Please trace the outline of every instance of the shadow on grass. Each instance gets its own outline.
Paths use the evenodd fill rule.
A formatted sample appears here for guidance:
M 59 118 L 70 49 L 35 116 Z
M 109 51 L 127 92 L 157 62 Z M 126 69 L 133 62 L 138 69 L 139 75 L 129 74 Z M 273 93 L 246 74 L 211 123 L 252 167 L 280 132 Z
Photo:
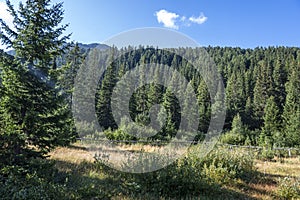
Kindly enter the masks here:
M 79 150 L 87 151 L 89 150 L 85 147 L 71 144 L 71 145 L 66 146 L 70 149 Z
M 276 186 L 277 186 L 277 182 L 276 179 L 279 178 L 283 178 L 284 176 L 277 175 L 264 173 L 259 172 L 255 171 L 257 172 L 253 172 L 251 179 L 250 177 L 245 178 L 242 183 L 237 184 L 237 187 L 241 189 L 247 193 L 253 193 L 261 195 L 270 196 L 274 197 L 275 198 L 273 191 Z
M 130 174 L 121 172 L 110 168 L 100 163 L 82 162 L 78 164 L 68 162 L 59 160 L 55 160 L 55 166 L 59 172 L 59 176 L 66 180 L 64 184 L 67 189 L 75 192 L 77 197 L 81 199 L 147 199 L 207 199 L 220 199 L 224 200 L 229 199 L 255 199 L 246 194 L 229 189 L 225 189 L 218 185 L 205 186 L 204 188 L 195 187 L 190 183 L 179 180 L 170 180 L 174 177 L 169 177 L 169 180 L 164 180 L 168 183 L 166 184 L 159 178 L 160 182 L 157 182 L 157 175 L 154 171 L 153 174 Z M 181 188 L 191 188 L 186 190 L 183 195 L 177 192 Z

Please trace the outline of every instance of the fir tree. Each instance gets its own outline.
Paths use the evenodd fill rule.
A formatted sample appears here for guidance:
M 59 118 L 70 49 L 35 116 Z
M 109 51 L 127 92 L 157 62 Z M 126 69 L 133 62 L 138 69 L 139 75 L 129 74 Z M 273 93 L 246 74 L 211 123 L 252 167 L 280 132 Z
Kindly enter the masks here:
M 63 16 L 62 3 L 51 5 L 49 0 L 27 0 L 24 4 L 20 2 L 19 10 L 15 10 L 9 0 L 7 3 L 10 13 L 14 19 L 15 29 L 10 29 L 3 20 L 0 21 L 1 25 L 0 40 L 5 44 L 13 48 L 16 52 L 16 56 L 10 60 L 2 60 L 2 88 L 3 94 L 1 98 L 0 112 L 1 122 L 0 126 L 1 138 L 1 164 L 14 165 L 23 165 L 29 162 L 31 158 L 39 157 L 43 157 L 52 149 L 56 146 L 68 144 L 75 135 L 70 129 L 71 120 L 69 108 L 61 92 L 57 89 L 57 85 L 56 81 L 58 76 L 56 64 L 56 59 L 63 53 L 67 46 L 65 41 L 70 37 L 62 35 L 68 25 L 60 26 Z
M 296 65 L 291 68 L 290 71 L 289 79 L 286 85 L 286 89 L 287 95 L 285 104 L 284 109 L 283 117 L 284 121 L 284 127 L 286 139 L 286 145 L 289 146 L 293 146 L 300 145 L 300 65 Z
M 198 88 L 198 95 L 199 121 L 199 128 L 198 128 L 200 132 L 205 133 L 208 131 L 209 123 L 210 123 L 211 109 L 211 104 L 209 92 L 207 87 L 206 84 L 203 79 L 202 79 Z
M 276 104 L 275 99 L 272 95 L 267 101 L 264 111 L 264 117 L 263 115 L 264 124 L 260 137 L 260 144 L 263 146 L 271 147 L 274 145 L 275 141 L 274 142 L 275 134 L 280 131 L 280 115 L 278 106 Z

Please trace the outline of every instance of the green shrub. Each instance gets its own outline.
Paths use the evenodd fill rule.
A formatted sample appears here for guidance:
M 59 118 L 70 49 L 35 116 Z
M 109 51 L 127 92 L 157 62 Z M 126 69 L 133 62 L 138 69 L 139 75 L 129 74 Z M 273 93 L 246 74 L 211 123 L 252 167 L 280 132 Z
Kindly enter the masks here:
M 137 193 L 141 194 L 152 193 L 164 197 L 185 197 L 189 195 L 199 195 L 216 193 L 220 191 L 222 184 L 233 183 L 236 178 L 248 177 L 249 174 L 253 172 L 254 167 L 253 156 L 249 155 L 237 150 L 231 150 L 220 148 L 213 150 L 210 154 L 205 157 L 199 157 L 199 145 L 191 148 L 189 153 L 184 157 L 177 160 L 170 165 L 157 171 L 141 174 L 123 173 L 122 178 L 124 181 L 122 187 L 131 194 Z M 143 159 L 139 158 L 135 158 L 131 157 L 123 167 L 133 167 L 142 166 L 141 163 L 148 162 L 150 165 L 152 161 L 144 157 Z M 167 154 L 159 158 L 159 161 L 165 162 L 170 158 Z M 133 162 L 130 159 L 141 159 Z
M 109 129 L 107 129 L 104 133 L 106 137 L 107 138 L 111 140 L 116 140 L 120 141 L 125 140 L 125 141 L 136 140 L 136 136 L 135 138 L 134 136 L 127 133 L 123 130 L 122 129 L 118 129 L 113 131 Z
M 11 174 L 7 177 L 2 177 L 2 186 L 0 189 L 0 193 L 1 199 L 13 199 L 17 200 L 22 199 L 34 200 L 47 199 L 51 200 L 54 199 L 69 199 L 70 196 L 67 188 L 60 184 L 56 184 L 39 177 L 35 174 L 28 174 L 24 177 L 15 176 Z
M 273 160 L 275 156 L 275 151 L 273 149 L 269 148 L 263 148 L 261 152 L 258 156 L 259 159 L 269 161 Z
M 7 166 L 0 169 L 0 199 L 27 200 L 54 200 L 83 199 L 91 199 L 97 197 L 100 199 L 106 198 L 108 195 L 101 190 L 92 187 L 97 185 L 94 180 L 86 179 L 78 174 L 77 173 L 71 174 L 58 171 L 54 166 L 55 162 L 53 161 L 42 159 L 32 159 L 30 162 L 30 168 L 26 168 L 23 166 Z M 83 167 L 75 170 L 82 170 Z
M 298 178 L 299 179 L 289 177 L 285 177 L 285 178 L 279 180 L 279 185 L 278 189 L 276 193 L 280 199 L 300 199 L 300 179 Z
M 226 144 L 237 145 L 243 145 L 245 143 L 245 139 L 244 135 L 240 134 L 232 133 L 233 132 L 228 132 L 224 134 L 221 137 L 221 142 Z

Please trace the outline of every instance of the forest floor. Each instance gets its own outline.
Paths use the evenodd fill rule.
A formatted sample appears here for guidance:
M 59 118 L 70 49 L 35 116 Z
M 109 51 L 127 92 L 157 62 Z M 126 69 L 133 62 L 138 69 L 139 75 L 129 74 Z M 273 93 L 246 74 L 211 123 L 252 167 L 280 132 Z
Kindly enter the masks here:
M 276 158 L 271 161 L 264 161 L 255 159 L 255 163 L 256 175 L 246 181 L 239 179 L 234 181 L 234 184 L 226 185 L 222 186 L 222 190 L 227 191 L 219 198 L 223 200 L 228 199 L 280 199 L 278 196 L 278 192 L 279 184 L 285 179 L 300 179 L 300 157 L 294 157 L 292 158 Z M 112 180 L 109 174 L 104 173 L 104 171 L 96 167 L 94 163 L 95 159 L 93 154 L 78 143 L 70 146 L 71 147 L 58 148 L 50 154 L 50 159 L 55 161 L 55 166 L 59 171 L 82 177 L 78 179 L 73 179 L 73 181 L 83 181 L 88 186 L 87 190 L 100 190 L 104 192 L 109 199 L 153 199 L 150 194 L 133 196 L 124 194 L 124 189 L 121 188 L 120 180 Z M 125 145 L 119 148 L 133 151 L 138 149 L 142 146 L 136 145 Z M 212 199 L 204 195 L 200 197 L 188 197 L 186 198 L 199 199 Z M 152 151 L 153 147 L 149 146 L 145 146 L 146 151 Z M 88 195 L 94 192 L 89 191 Z

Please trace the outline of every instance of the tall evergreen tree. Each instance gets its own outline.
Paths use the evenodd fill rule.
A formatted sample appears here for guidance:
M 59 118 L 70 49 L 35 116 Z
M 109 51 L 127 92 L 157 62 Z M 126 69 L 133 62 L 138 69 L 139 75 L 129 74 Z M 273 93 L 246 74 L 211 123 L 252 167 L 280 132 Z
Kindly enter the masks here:
M 204 80 L 202 79 L 199 85 L 198 90 L 198 95 L 199 121 L 199 128 L 198 128 L 200 132 L 205 133 L 208 131 L 209 123 L 210 123 L 211 111 L 211 101 L 209 92 L 206 84 Z
M 260 139 L 260 144 L 263 146 L 272 147 L 276 141 L 274 141 L 275 136 L 280 130 L 280 115 L 278 106 L 276 104 L 275 99 L 272 95 L 267 101 L 264 111 L 264 117 L 263 115 L 264 125 L 261 132 Z M 283 139 L 283 138 L 284 137 L 280 138 Z
M 60 25 L 63 18 L 63 14 L 62 3 L 51 5 L 50 0 L 27 0 L 25 4 L 21 3 L 16 11 L 9 0 L 7 2 L 10 13 L 14 19 L 14 29 L 12 29 L 2 20 L 0 21 L 1 27 L 0 38 L 3 43 L 13 48 L 16 52 L 16 56 L 10 60 L 2 60 L 2 88 L 3 94 L 1 98 L 0 113 L 1 122 L 0 127 L 1 164 L 16 165 L 22 165 L 28 162 L 32 157 L 42 157 L 57 145 L 63 145 L 68 143 L 74 135 L 70 130 L 70 125 L 71 121 L 68 107 L 61 93 L 57 87 L 56 81 L 58 75 L 56 65 L 56 60 L 64 51 L 66 47 L 66 40 L 70 37 L 62 35 L 68 25 Z
M 266 104 L 267 99 L 271 96 L 273 91 L 272 70 L 270 66 L 266 61 L 262 61 L 258 67 L 258 73 L 256 77 L 256 81 L 254 89 L 254 99 L 253 103 L 254 107 L 254 115 L 256 123 L 256 127 L 254 128 L 258 128 L 262 126 L 263 122 L 264 109 Z
M 279 110 L 282 115 L 284 104 L 284 103 L 286 96 L 285 88 L 285 84 L 287 80 L 287 76 L 285 68 L 281 60 L 276 60 L 276 61 L 273 73 L 274 85 L 274 96 L 276 103 L 280 110 Z
M 284 121 L 284 127 L 286 139 L 286 145 L 289 146 L 293 146 L 300 145 L 300 65 L 294 65 L 290 70 L 289 80 L 288 81 L 286 85 L 286 89 L 287 95 L 285 104 L 284 109 L 283 117 Z
M 234 119 L 233 117 L 232 128 L 231 133 L 235 134 L 239 134 L 242 135 L 244 132 L 244 126 L 241 118 L 239 113 L 236 114 L 238 115 L 235 115 Z
M 74 84 L 76 76 L 81 64 L 84 62 L 85 57 L 83 53 L 82 53 L 78 44 L 77 42 L 68 53 L 66 57 L 66 64 L 63 65 L 60 69 L 60 75 L 58 78 L 58 79 L 60 86 L 64 91 L 66 93 L 67 93 L 70 97 L 72 93 L 74 88 Z
M 229 80 L 228 81 L 226 89 L 226 104 L 228 112 L 227 115 L 230 120 L 231 121 L 236 114 L 244 109 L 246 101 L 245 90 L 244 84 L 243 77 L 242 73 L 236 71 L 234 72 L 233 72 Z
M 114 121 L 112 112 L 111 107 L 111 99 L 113 91 L 114 86 L 115 87 L 117 79 L 117 66 L 115 61 L 114 60 L 115 51 L 114 49 L 110 50 L 112 51 L 109 60 L 109 65 L 106 70 L 104 76 L 100 81 L 99 90 L 97 91 L 96 98 L 96 112 L 100 125 L 105 129 L 110 128 L 114 129 L 118 127 L 117 126 Z

